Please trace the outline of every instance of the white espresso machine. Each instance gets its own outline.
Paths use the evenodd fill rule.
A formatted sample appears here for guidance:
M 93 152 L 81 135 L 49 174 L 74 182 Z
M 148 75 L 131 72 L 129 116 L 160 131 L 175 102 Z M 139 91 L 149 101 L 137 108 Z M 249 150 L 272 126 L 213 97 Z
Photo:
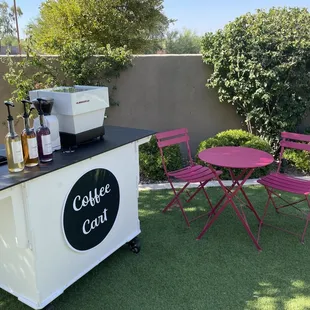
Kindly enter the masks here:
M 34 100 L 38 98 L 46 98 L 53 101 L 53 105 L 50 114 L 47 118 L 47 127 L 49 119 L 51 122 L 50 130 L 56 130 L 57 124 L 49 116 L 56 117 L 58 121 L 60 142 L 62 149 L 70 149 L 76 147 L 81 144 L 87 142 L 99 137 L 102 139 L 105 133 L 104 126 L 105 111 L 108 106 L 109 108 L 109 98 L 108 87 L 86 86 L 76 85 L 72 87 L 58 87 L 47 89 L 34 90 L 29 92 L 30 100 Z M 55 145 L 58 144 L 55 140 Z M 55 139 L 57 138 L 55 133 Z

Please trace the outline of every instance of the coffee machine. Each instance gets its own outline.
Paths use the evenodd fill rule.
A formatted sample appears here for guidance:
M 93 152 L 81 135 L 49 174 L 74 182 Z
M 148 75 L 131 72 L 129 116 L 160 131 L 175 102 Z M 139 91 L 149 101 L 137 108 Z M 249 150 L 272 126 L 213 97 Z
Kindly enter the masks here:
M 59 126 L 59 130 L 60 142 L 62 149 L 70 149 L 75 148 L 82 144 L 104 137 L 105 131 L 104 127 L 105 111 L 108 106 L 109 108 L 109 98 L 108 87 L 75 85 L 71 87 L 57 87 L 30 91 L 29 94 L 31 100 L 38 98 L 47 98 L 54 101 L 49 115 L 57 118 Z
M 41 108 L 43 112 L 44 116 L 44 125 L 48 127 L 50 129 L 51 135 L 51 139 L 53 152 L 61 149 L 60 137 L 59 132 L 59 123 L 57 118 L 55 115 L 51 115 L 51 112 L 54 104 L 54 100 L 51 98 L 37 98 L 33 100 L 32 101 L 32 102 L 38 112 L 40 108 L 39 105 L 39 99 L 41 102 Z M 39 117 L 38 117 L 34 119 L 34 128 L 36 131 L 39 126 L 40 128 L 40 121 Z

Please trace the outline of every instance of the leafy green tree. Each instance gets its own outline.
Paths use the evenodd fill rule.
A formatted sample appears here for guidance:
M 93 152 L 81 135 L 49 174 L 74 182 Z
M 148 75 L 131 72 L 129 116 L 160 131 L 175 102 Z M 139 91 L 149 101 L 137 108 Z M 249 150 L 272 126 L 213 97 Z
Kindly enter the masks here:
M 178 31 L 172 31 L 167 33 L 165 41 L 165 49 L 166 53 L 171 54 L 197 54 L 200 52 L 201 44 L 201 37 L 199 36 L 193 31 L 189 29 L 184 29 L 182 32 Z
M 171 21 L 163 14 L 163 0 L 70 0 L 47 0 L 41 5 L 39 18 L 33 23 L 29 25 L 28 33 L 41 50 L 48 53 L 59 53 L 58 47 L 69 41 L 75 41 L 84 38 L 93 43 L 103 46 L 109 45 L 114 48 L 126 46 L 135 53 L 143 51 L 150 43 L 152 37 L 159 36 L 165 32 Z
M 2 42 L 1 40 L 2 45 L 7 46 L 18 46 L 18 41 L 16 37 L 16 36 L 11 35 L 7 35 L 3 37 Z
M 153 41 L 153 44 L 146 49 L 145 52 L 147 54 L 155 54 L 162 49 L 166 54 L 196 54 L 200 53 L 202 37 L 197 35 L 194 31 L 189 29 L 185 28 L 181 31 L 177 30 L 172 31 L 168 31 L 162 36 Z
M 6 37 L 11 37 L 15 35 L 16 34 L 15 19 L 14 7 L 12 6 L 10 7 L 6 1 L 1 1 L 0 4 L 0 45 L 3 44 L 2 40 Z M 17 6 L 17 15 L 20 16 L 23 14 L 21 9 Z
M 13 88 L 12 96 L 10 100 L 16 103 L 20 103 L 22 99 L 27 98 L 30 90 L 60 86 L 70 86 L 73 84 L 103 86 L 111 85 L 112 80 L 118 78 L 121 71 L 127 69 L 131 64 L 131 53 L 124 47 L 113 49 L 108 45 L 104 47 L 99 47 L 94 43 L 90 43 L 85 40 L 69 42 L 63 46 L 58 57 L 54 57 L 50 55 L 40 55 L 35 49 L 30 39 L 27 39 L 24 45 L 26 56 L 19 60 L 11 57 L 4 57 L 0 60 L 7 65 L 8 71 L 3 77 Z M 112 93 L 115 87 L 111 87 L 110 95 L 111 104 L 118 104 L 113 99 Z
M 266 138 L 276 145 L 281 130 L 294 131 L 305 116 L 310 107 L 310 15 L 308 10 L 304 8 L 273 8 L 268 11 L 257 10 L 255 14 L 245 14 L 215 33 L 207 33 L 203 39 L 203 59 L 205 63 L 213 66 L 213 72 L 207 83 L 207 87 L 216 88 L 221 102 L 227 102 L 235 106 L 238 113 L 244 118 L 249 131 L 257 133 L 261 136 Z
M 111 82 L 113 78 L 118 78 L 121 71 L 127 68 L 131 63 L 131 53 L 126 49 L 121 47 L 113 49 L 108 45 L 105 47 L 99 47 L 94 43 L 90 43 L 85 40 L 81 40 L 64 45 L 58 59 L 60 67 L 64 74 L 64 76 L 75 84 L 80 85 L 84 85 L 103 86 Z

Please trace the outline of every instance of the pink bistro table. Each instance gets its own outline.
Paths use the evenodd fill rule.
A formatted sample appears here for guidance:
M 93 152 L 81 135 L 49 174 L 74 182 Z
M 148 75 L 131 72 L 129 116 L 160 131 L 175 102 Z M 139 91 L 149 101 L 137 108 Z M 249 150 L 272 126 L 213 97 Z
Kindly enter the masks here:
M 197 239 L 200 239 L 204 234 L 212 225 L 218 217 L 225 209 L 230 203 L 258 250 L 261 250 L 257 240 L 254 236 L 251 230 L 242 207 L 243 201 L 238 197 L 236 195 L 241 192 L 247 203 L 245 204 L 254 214 L 260 223 L 261 220 L 254 207 L 243 189 L 244 184 L 252 174 L 255 168 L 263 167 L 271 164 L 274 160 L 270 154 L 260 150 L 244 147 L 234 147 L 228 146 L 226 147 L 216 147 L 207 149 L 199 153 L 198 156 L 202 161 L 206 162 L 211 170 L 215 171 L 214 165 L 215 166 L 226 168 L 229 172 L 232 180 L 232 184 L 230 188 L 226 187 L 220 178 L 215 174 L 220 185 L 224 191 L 224 195 L 213 209 L 207 222 Z M 241 207 L 239 208 L 235 202 L 235 198 L 242 202 Z M 240 172 L 237 176 L 232 169 L 240 169 Z

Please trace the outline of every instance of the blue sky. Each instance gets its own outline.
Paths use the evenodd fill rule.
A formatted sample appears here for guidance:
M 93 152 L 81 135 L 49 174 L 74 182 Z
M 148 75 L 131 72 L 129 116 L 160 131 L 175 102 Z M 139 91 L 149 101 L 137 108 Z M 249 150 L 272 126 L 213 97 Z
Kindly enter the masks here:
M 289 6 L 308 7 L 310 10 L 310 0 L 165 0 L 164 3 L 166 15 L 171 18 L 179 20 L 171 28 L 176 29 L 189 28 L 196 31 L 198 34 L 202 34 L 208 31 L 213 31 L 223 27 L 226 23 L 247 12 L 253 12 L 258 8 L 269 8 L 273 6 Z M 23 12 L 23 17 L 19 20 L 21 30 L 24 29 L 28 22 L 39 14 L 39 7 L 43 0 L 16 0 L 18 6 L 20 6 Z M 9 4 L 13 4 L 13 0 L 7 0 Z

